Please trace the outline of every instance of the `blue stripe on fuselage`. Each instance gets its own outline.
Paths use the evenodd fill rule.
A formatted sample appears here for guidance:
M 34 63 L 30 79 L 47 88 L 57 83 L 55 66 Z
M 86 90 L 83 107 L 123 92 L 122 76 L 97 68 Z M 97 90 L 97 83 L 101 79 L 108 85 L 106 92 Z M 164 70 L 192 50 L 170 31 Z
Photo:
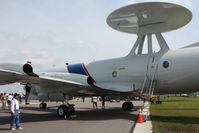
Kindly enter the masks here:
M 83 67 L 83 65 L 79 63 L 80 64 L 71 64 L 67 65 L 68 72 L 71 73 L 80 74 L 88 76 L 86 72 Z

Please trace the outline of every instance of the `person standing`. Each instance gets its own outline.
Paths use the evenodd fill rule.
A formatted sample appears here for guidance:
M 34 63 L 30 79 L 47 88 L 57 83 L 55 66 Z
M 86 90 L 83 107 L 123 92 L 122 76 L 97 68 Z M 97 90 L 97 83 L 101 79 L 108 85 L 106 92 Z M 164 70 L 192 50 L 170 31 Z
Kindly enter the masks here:
M 6 105 L 7 99 L 6 93 L 5 92 L 1 98 L 2 102 L 2 109 L 6 109 Z
M 83 95 L 82 100 L 84 104 L 85 101 L 85 97 Z
M 30 95 L 31 89 L 32 87 L 30 83 L 26 83 L 28 84 L 25 86 L 25 92 L 26 90 L 25 97 L 25 104 L 30 104 Z
M 105 109 L 105 99 L 106 101 L 105 96 L 101 96 L 102 108 L 103 109 Z
M 15 93 L 13 98 L 11 102 L 10 108 L 11 114 L 11 120 L 10 124 L 11 126 L 11 130 L 19 129 L 23 129 L 20 125 L 19 112 L 20 114 L 19 109 L 19 101 L 17 99 L 18 95 Z M 15 127 L 16 124 L 16 129 Z
M 92 96 L 93 109 L 95 109 L 96 108 L 97 110 L 97 99 L 98 99 L 95 95 L 93 98 Z

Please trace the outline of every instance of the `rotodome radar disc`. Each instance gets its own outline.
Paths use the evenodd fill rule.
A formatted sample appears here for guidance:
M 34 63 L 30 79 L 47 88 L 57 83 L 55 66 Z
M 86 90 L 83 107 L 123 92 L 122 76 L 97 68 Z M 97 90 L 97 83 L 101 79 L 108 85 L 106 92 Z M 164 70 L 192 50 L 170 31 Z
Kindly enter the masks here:
M 150 33 L 165 32 L 171 31 L 179 28 L 187 24 L 192 18 L 192 13 L 186 8 L 182 6 L 175 4 L 170 3 L 154 2 L 148 2 L 146 3 L 141 3 L 129 5 L 118 9 L 113 12 L 108 16 L 107 20 L 107 24 L 114 29 L 123 32 L 135 34 L 143 33 L 144 34 Z

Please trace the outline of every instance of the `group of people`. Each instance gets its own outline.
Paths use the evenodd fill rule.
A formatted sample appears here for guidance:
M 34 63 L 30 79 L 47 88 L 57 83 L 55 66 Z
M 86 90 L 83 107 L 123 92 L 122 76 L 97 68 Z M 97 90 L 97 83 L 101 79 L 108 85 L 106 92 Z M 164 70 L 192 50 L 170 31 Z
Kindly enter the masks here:
M 23 129 L 20 125 L 20 121 L 19 117 L 20 113 L 19 109 L 20 105 L 20 95 L 16 93 L 14 94 L 5 95 L 7 94 L 5 92 L 4 94 L 0 94 L 1 98 L 0 96 L 2 103 L 2 109 L 6 109 L 6 107 L 9 111 L 11 115 L 10 124 L 10 129 L 13 130 L 19 129 Z
M 7 100 L 8 102 L 8 96 L 10 95 L 14 96 L 14 93 L 9 93 L 8 95 L 5 93 L 0 93 L 0 98 L 2 106 L 2 110 L 8 109 L 7 106 L 8 108 L 7 104 L 8 106 Z M 18 95 L 17 99 L 18 97 L 18 101 L 20 102 L 21 105 L 22 99 L 21 95 L 16 93 Z
M 14 94 L 5 95 L 7 94 L 5 93 L 1 93 L 0 96 L 0 98 L 2 102 L 2 109 L 5 110 L 3 109 L 7 109 L 9 110 L 11 114 L 10 125 L 10 129 L 13 130 L 19 129 L 23 129 L 20 125 L 20 118 L 19 120 L 20 113 L 19 109 L 21 101 L 21 95 L 16 93 Z M 97 104 L 98 98 L 97 96 L 93 96 L 91 100 L 91 101 L 93 104 L 93 108 L 96 109 L 97 109 Z M 101 99 L 102 105 L 102 109 L 105 109 L 105 97 L 102 96 Z
M 97 109 L 97 105 L 98 97 L 97 96 L 93 96 L 91 99 L 91 101 L 93 105 L 93 109 Z M 105 109 L 105 96 L 101 96 L 102 108 L 103 109 Z

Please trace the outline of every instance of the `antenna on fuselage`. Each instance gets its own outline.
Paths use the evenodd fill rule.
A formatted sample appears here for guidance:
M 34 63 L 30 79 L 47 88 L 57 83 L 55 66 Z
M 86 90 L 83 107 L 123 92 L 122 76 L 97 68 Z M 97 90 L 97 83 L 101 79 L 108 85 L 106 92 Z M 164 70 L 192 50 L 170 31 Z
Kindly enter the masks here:
M 169 48 L 161 33 L 162 33 L 178 29 L 178 28 L 182 27 L 188 23 L 192 18 L 192 13 L 186 8 L 182 6 L 176 4 L 159 2 L 145 2 L 147 3 L 142 3 L 134 4 L 120 8 L 111 13 L 108 17 L 107 20 L 108 25 L 114 29 L 123 32 L 133 34 L 137 34 L 137 39 L 131 51 L 128 56 L 139 54 L 143 54 L 143 47 L 146 36 L 147 36 L 148 54 L 152 54 L 153 48 L 152 35 L 154 34 L 156 38 L 159 45 L 160 49 L 161 52 L 165 52 L 169 50 Z

